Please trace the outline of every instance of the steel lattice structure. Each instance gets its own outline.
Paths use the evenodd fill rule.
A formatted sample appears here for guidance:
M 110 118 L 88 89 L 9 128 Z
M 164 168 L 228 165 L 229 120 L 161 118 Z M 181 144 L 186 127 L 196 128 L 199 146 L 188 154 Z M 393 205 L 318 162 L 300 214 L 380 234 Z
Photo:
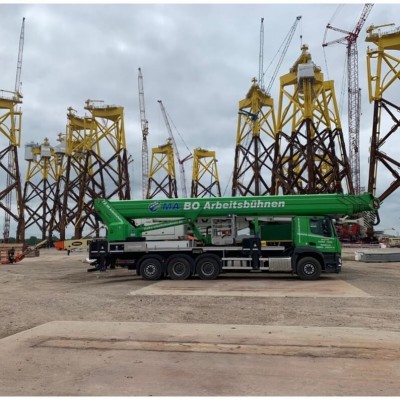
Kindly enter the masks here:
M 400 110 L 398 93 L 400 88 L 400 59 L 397 54 L 400 49 L 400 32 L 398 28 L 391 31 L 374 33 L 375 30 L 387 25 L 369 27 L 367 31 L 368 35 L 366 41 L 375 44 L 377 48 L 367 50 L 367 63 L 369 95 L 369 101 L 373 104 L 374 108 L 370 154 L 370 159 L 368 183 L 368 191 L 376 195 L 378 177 L 383 178 L 392 177 L 392 182 L 385 187 L 378 197 L 382 201 L 400 187 L 400 159 L 398 149 L 398 144 L 394 142 L 399 136 L 400 120 L 399 116 Z
M 172 139 L 169 138 L 165 144 L 152 149 L 151 161 L 148 185 L 147 199 L 155 198 L 158 195 L 162 193 L 168 198 L 178 198 L 177 189 L 176 174 L 174 156 L 174 152 L 172 143 Z
M 221 191 L 218 173 L 217 162 L 215 154 L 215 151 L 210 151 L 199 148 L 194 150 L 193 159 L 192 181 L 191 188 L 191 198 L 210 197 L 221 197 Z
M 87 100 L 85 108 L 91 113 L 89 117 L 78 117 L 70 107 L 68 116 L 65 176 L 61 216 L 59 227 L 61 241 L 65 238 L 65 231 L 68 224 L 74 224 L 74 237 L 82 238 L 84 229 L 91 230 L 86 235 L 93 233 L 99 234 L 100 225 L 94 216 L 93 201 L 99 197 L 109 199 L 113 198 L 123 200 L 130 199 L 130 186 L 128 166 L 129 162 L 126 147 L 123 107 L 111 106 L 95 106 L 93 101 Z M 59 179 L 59 185 L 63 183 L 63 179 Z M 59 188 L 58 193 L 62 193 Z
M 308 51 L 308 47 L 304 45 L 302 49 L 302 53 L 291 69 L 289 73 L 281 77 L 279 105 L 277 119 L 277 130 L 274 166 L 273 171 L 272 194 L 342 193 L 346 191 L 352 195 L 354 191 L 345 146 L 334 89 L 333 81 L 324 81 L 322 72 L 312 61 L 311 56 Z
M 66 184 L 66 172 L 65 174 L 67 163 L 66 150 L 66 134 L 59 133 L 57 140 L 60 143 L 53 148 L 53 157 L 55 186 L 55 191 L 53 201 L 53 208 L 49 224 L 49 231 L 48 238 L 52 239 L 54 232 L 58 232 L 63 241 L 65 238 L 65 229 L 66 225 L 63 218 L 63 203 Z
M 235 156 L 232 186 L 232 196 L 263 195 L 270 194 L 273 162 L 274 158 L 275 128 L 275 121 L 273 99 L 265 93 L 265 91 L 258 86 L 256 79 L 253 79 L 253 83 L 245 98 L 239 102 L 239 110 L 235 152 Z
M 20 110 L 17 110 L 18 105 L 22 102 L 20 94 L 12 92 L 1 91 L 0 104 L 0 135 L 8 144 L 0 150 L 0 169 L 5 176 L 3 181 L 7 185 L 0 187 L 0 208 L 4 211 L 6 216 L 3 234 L 3 241 L 8 242 L 10 231 L 10 223 L 11 217 L 17 224 L 16 238 L 17 242 L 23 242 L 24 238 L 24 220 L 21 183 L 18 155 L 18 149 L 21 139 L 21 120 L 22 114 Z M 11 204 L 11 198 L 14 198 L 16 202 L 16 208 Z
M 25 159 L 28 163 L 23 195 L 25 218 L 25 230 L 35 225 L 41 233 L 41 239 L 43 240 L 49 237 L 50 226 L 52 222 L 49 216 L 52 214 L 54 206 L 57 182 L 58 157 L 51 146 L 47 137 L 41 145 L 33 143 L 25 145 Z

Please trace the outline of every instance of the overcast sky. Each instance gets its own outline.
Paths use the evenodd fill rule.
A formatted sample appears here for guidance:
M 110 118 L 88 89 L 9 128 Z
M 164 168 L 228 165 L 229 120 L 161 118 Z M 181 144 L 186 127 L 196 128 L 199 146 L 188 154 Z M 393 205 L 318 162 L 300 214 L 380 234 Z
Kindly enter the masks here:
M 165 143 L 168 136 L 157 100 L 161 99 L 177 131 L 173 127 L 182 159 L 188 150 L 177 133 L 181 134 L 190 150 L 200 147 L 216 151 L 222 192 L 230 196 L 237 122 L 238 101 L 245 97 L 253 77 L 258 76 L 260 19 L 264 18 L 265 41 L 264 48 L 264 69 L 276 54 L 297 16 L 302 17 L 271 92 L 277 104 L 279 93 L 279 76 L 287 73 L 300 54 L 301 44 L 308 44 L 314 62 L 321 67 L 326 77 L 335 81 L 336 95 L 340 102 L 345 64 L 345 45 L 335 45 L 324 50 L 322 44 L 327 23 L 351 31 L 359 19 L 364 3 L 339 5 L 335 3 L 313 4 L 162 4 L 0 4 L 0 89 L 14 90 L 20 30 L 23 16 L 25 19 L 25 40 L 22 71 L 23 113 L 22 145 L 20 151 L 21 177 L 25 177 L 24 145 L 32 140 L 40 143 L 47 136 L 55 146 L 57 134 L 65 131 L 67 109 L 71 106 L 83 117 L 85 101 L 89 99 L 104 100 L 105 104 L 119 105 L 125 107 L 125 128 L 129 153 L 134 156 L 133 177 L 133 193 L 135 198 L 141 198 L 141 137 L 137 73 L 140 66 L 143 72 L 146 110 L 146 116 L 149 122 L 149 148 Z M 378 25 L 393 22 L 400 25 L 394 18 L 400 14 L 400 5 L 379 3 L 374 6 L 358 40 L 360 85 L 362 89 L 361 152 L 361 185 L 367 187 L 369 146 L 372 122 L 372 105 L 368 103 L 367 89 L 365 29 L 372 24 Z M 395 192 L 381 207 L 382 228 L 393 227 L 400 231 L 399 192 Z M 347 103 L 343 102 L 341 116 L 347 145 Z M 378 194 L 383 190 L 379 187 L 393 181 L 389 175 L 378 178 Z M 341 37 L 340 33 L 328 31 L 327 41 Z M 189 183 L 191 166 L 189 162 L 185 167 Z M 266 74 L 265 81 L 270 82 L 273 66 Z M 4 139 L 0 138 L 1 149 L 6 145 Z

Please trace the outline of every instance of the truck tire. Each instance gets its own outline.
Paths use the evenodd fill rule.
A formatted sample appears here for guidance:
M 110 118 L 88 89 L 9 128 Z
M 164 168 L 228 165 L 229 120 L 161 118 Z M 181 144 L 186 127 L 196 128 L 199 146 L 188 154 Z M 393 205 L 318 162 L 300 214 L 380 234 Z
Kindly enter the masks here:
M 300 279 L 303 280 L 315 280 L 319 279 L 321 272 L 321 265 L 319 261 L 313 257 L 305 257 L 300 259 L 297 263 L 297 273 Z
M 140 262 L 140 274 L 144 280 L 157 280 L 161 278 L 163 274 L 163 272 L 162 259 L 158 257 L 152 256 L 145 256 Z
M 218 257 L 214 255 L 203 254 L 199 256 L 196 260 L 196 271 L 199 277 L 203 280 L 212 280 L 217 278 L 220 272 L 220 261 Z
M 185 254 L 176 255 L 169 257 L 166 263 L 167 271 L 169 276 L 174 280 L 184 280 L 190 277 L 192 271 L 193 259 L 189 256 Z

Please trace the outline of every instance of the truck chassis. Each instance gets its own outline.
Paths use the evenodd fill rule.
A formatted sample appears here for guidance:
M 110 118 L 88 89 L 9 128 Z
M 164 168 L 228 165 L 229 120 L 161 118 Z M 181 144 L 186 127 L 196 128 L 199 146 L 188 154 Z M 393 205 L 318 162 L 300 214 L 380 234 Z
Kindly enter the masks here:
M 106 240 L 96 239 L 92 242 L 89 257 L 97 260 L 95 270 L 105 271 L 108 267 L 123 266 L 136 270 L 137 274 L 148 280 L 156 280 L 166 277 L 176 280 L 183 280 L 195 275 L 204 280 L 215 279 L 223 272 L 245 271 L 254 272 L 280 272 L 291 273 L 303 280 L 311 280 L 318 279 L 322 271 L 339 273 L 341 269 L 341 258 L 334 254 L 322 253 L 312 248 L 298 248 L 294 249 L 290 246 L 262 246 L 259 239 L 255 238 L 243 239 L 243 246 L 197 246 L 193 240 L 166 241 L 138 241 L 110 242 Z

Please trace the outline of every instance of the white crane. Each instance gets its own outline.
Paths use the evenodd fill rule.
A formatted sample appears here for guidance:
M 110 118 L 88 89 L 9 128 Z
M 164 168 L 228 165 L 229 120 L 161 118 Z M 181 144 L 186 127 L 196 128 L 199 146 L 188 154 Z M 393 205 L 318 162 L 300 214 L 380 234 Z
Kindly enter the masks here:
M 140 116 L 141 121 L 142 141 L 142 198 L 145 199 L 147 194 L 148 180 L 149 171 L 148 154 L 148 146 L 147 142 L 148 130 L 148 121 L 145 115 L 145 106 L 144 93 L 143 78 L 140 66 L 138 69 L 138 84 L 139 94 Z
M 259 86 L 262 90 L 263 88 L 263 75 L 264 77 L 263 68 L 264 48 L 264 18 L 261 18 L 260 31 L 260 40 L 259 59 L 259 76 L 258 78 Z

